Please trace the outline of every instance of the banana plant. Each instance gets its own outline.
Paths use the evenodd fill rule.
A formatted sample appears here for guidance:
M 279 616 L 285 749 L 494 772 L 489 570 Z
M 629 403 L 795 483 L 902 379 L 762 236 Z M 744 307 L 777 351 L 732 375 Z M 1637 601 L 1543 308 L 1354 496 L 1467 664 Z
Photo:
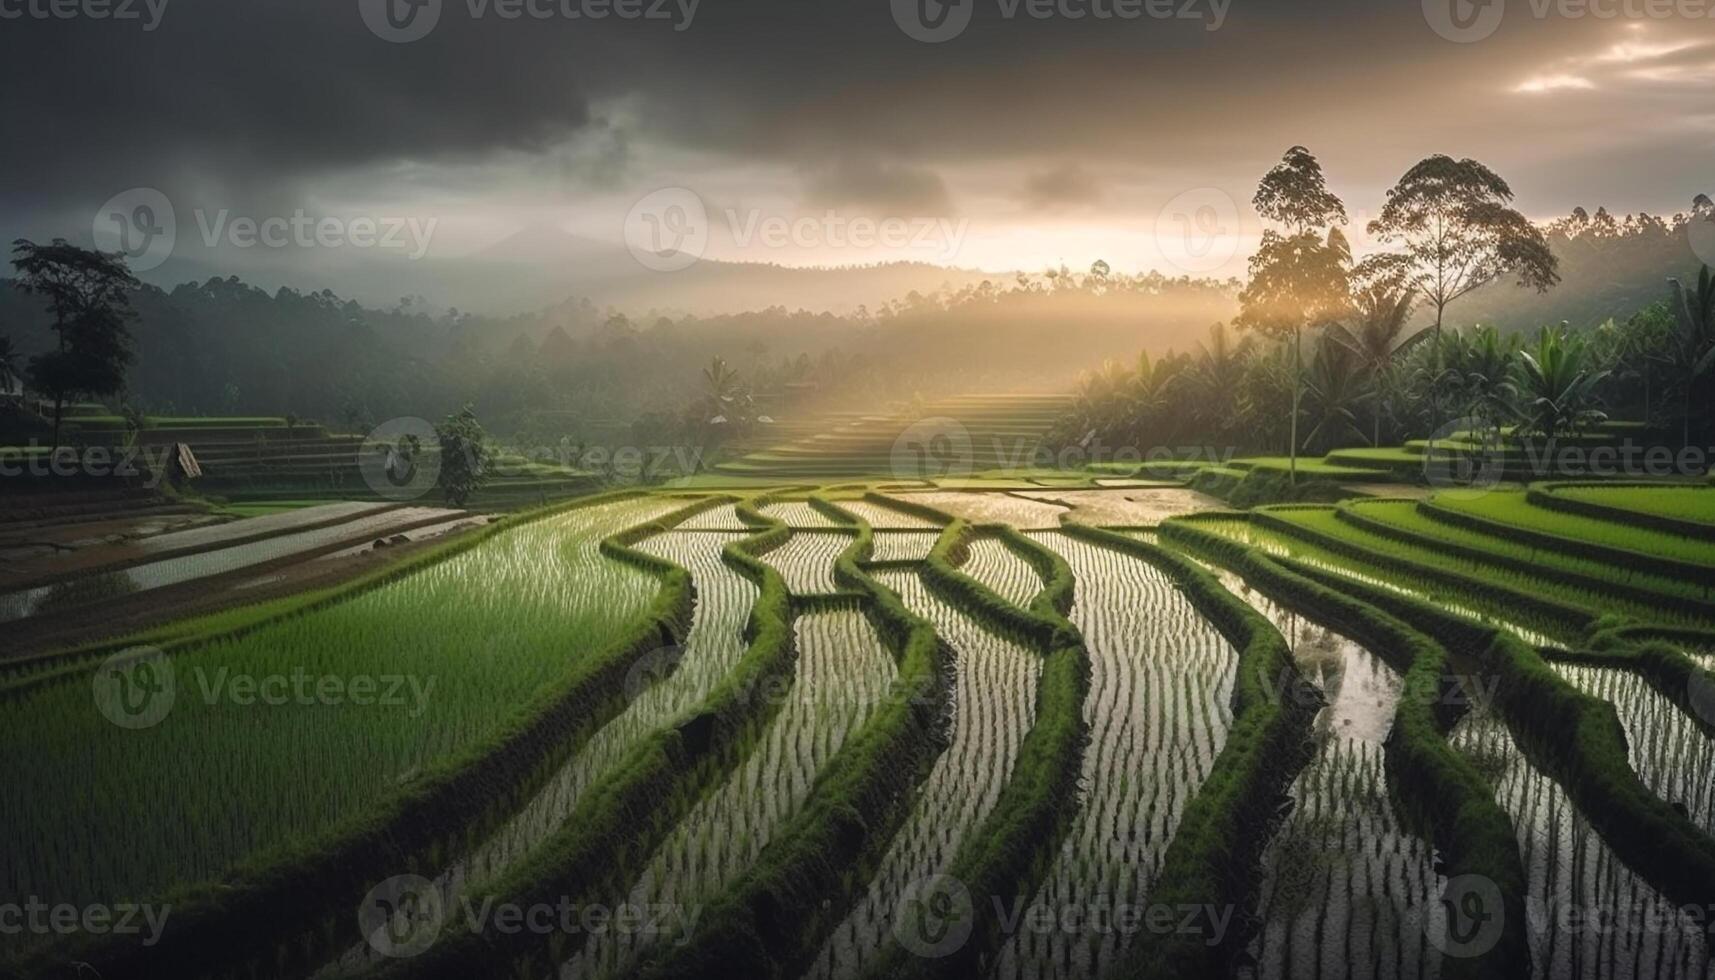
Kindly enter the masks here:
M 1587 345 L 1581 338 L 1566 335 L 1563 322 L 1561 331 L 1543 327 L 1534 346 L 1519 352 L 1517 385 L 1523 405 L 1521 431 L 1539 433 L 1551 442 L 1561 432 L 1575 433 L 1586 427 L 1606 420 L 1606 414 L 1598 409 L 1599 401 L 1596 388 L 1610 372 L 1591 370 Z
M 1690 291 L 1676 278 L 1669 279 L 1673 292 L 1672 304 L 1675 322 L 1667 353 L 1667 363 L 1675 376 L 1674 383 L 1683 395 L 1683 440 L 1689 445 L 1693 394 L 1700 392 L 1713 399 L 1708 407 L 1711 425 L 1715 427 L 1715 281 L 1708 266 L 1701 268 L 1696 291 Z

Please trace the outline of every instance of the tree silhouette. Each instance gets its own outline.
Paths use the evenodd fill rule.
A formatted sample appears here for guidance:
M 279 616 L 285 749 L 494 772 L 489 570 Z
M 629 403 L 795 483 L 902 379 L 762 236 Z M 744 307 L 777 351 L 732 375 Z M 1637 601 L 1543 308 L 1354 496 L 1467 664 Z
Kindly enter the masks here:
M 1437 352 L 1447 306 L 1479 287 L 1507 275 L 1515 275 L 1520 286 L 1544 292 L 1559 281 L 1557 262 L 1543 233 L 1510 204 L 1514 195 L 1505 181 L 1486 166 L 1472 159 L 1455 160 L 1447 155 L 1435 155 L 1418 162 L 1389 190 L 1381 213 L 1367 228 L 1382 241 L 1401 245 L 1409 270 L 1409 282 L 1434 309 Z M 1616 224 L 1601 208 L 1592 223 L 1600 227 Z M 1440 425 L 1439 408 L 1432 391 L 1433 425 Z
M 1292 343 L 1293 358 L 1293 394 L 1289 433 L 1289 479 L 1296 485 L 1299 408 L 1303 387 L 1302 331 L 1337 321 L 1348 308 L 1350 248 L 1338 226 L 1347 220 L 1342 202 L 1327 190 L 1319 162 L 1302 146 L 1293 146 L 1261 180 L 1252 204 L 1264 219 L 1286 226 L 1288 231 L 1265 230 L 1258 250 L 1249 263 L 1250 281 L 1240 294 L 1241 312 L 1234 323 Z
M 53 445 L 58 448 L 65 400 L 77 394 L 100 396 L 113 394 L 124 387 L 126 370 L 135 359 L 126 321 L 134 316 L 129 297 L 140 285 L 127 269 L 122 255 L 83 249 L 57 238 L 47 246 L 20 239 L 14 241 L 12 264 L 18 272 L 17 287 L 29 293 L 46 296 L 58 347 L 30 359 L 31 384 L 55 398 Z

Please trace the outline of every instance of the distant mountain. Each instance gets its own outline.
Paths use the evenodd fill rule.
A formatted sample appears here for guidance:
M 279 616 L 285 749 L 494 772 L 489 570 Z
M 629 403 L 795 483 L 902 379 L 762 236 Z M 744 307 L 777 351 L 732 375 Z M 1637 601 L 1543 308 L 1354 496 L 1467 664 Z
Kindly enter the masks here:
M 552 225 L 529 226 L 483 250 L 461 257 L 412 260 L 394 252 L 328 250 L 316 256 L 294 255 L 289 266 L 275 255 L 254 253 L 231 256 L 231 263 L 217 268 L 197 257 L 175 257 L 140 278 L 168 289 L 182 282 L 232 275 L 267 289 L 289 286 L 306 292 L 325 289 L 374 307 L 388 307 L 404 296 L 422 296 L 432 307 L 451 307 L 493 315 L 506 315 L 540 309 L 576 296 L 643 320 L 662 315 L 707 315 L 775 307 L 849 314 L 862 306 L 874 308 L 915 291 L 926 294 L 947 286 L 955 289 L 987 280 L 1010 280 L 1011 275 L 909 262 L 830 268 L 794 268 L 770 264 L 701 260 L 682 270 L 662 273 L 642 266 L 623 246 L 570 234 Z

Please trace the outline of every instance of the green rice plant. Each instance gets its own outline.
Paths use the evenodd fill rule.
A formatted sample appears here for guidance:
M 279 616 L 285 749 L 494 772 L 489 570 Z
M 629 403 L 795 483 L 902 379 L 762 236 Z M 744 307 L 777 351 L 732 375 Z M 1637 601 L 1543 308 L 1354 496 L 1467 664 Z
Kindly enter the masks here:
M 1358 527 L 1396 538 L 1408 544 L 1427 546 L 1472 559 L 1500 563 L 1516 570 L 1534 569 L 1559 575 L 1561 581 L 1592 589 L 1606 589 L 1643 601 L 1676 601 L 1674 607 L 1705 615 L 1715 615 L 1715 604 L 1703 601 L 1707 586 L 1678 577 L 1659 575 L 1633 567 L 1567 554 L 1476 529 L 1429 519 L 1411 500 L 1371 500 L 1346 502 L 1337 508 L 1338 517 Z
M 1601 615 L 1617 613 L 1641 620 L 1672 624 L 1704 625 L 1710 621 L 1672 606 L 1643 602 L 1596 588 L 1568 584 L 1550 573 L 1518 570 L 1520 566 L 1445 552 L 1435 547 L 1416 545 L 1340 520 L 1333 508 L 1269 508 L 1256 512 L 1255 519 L 1262 526 L 1304 536 L 1315 543 L 1334 548 L 1356 558 L 1478 593 L 1487 593 L 1508 604 L 1530 609 L 1546 617 L 1556 618 L 1580 632 Z
M 1250 949 L 1256 965 L 1245 976 L 1261 980 L 1317 980 L 1328 977 L 1434 978 L 1440 975 L 1441 955 L 1430 943 L 1421 917 L 1446 887 L 1446 879 L 1435 871 L 1434 853 L 1428 843 L 1402 824 L 1390 797 L 1381 743 L 1333 732 L 1320 740 L 1316 755 L 1292 786 L 1293 809 L 1269 845 L 1258 910 L 1259 932 Z
M 927 775 L 907 821 L 895 836 L 860 902 L 828 937 L 806 977 L 853 977 L 873 967 L 893 941 L 895 917 L 905 912 L 900 906 L 909 884 L 949 870 L 963 840 L 992 812 L 1035 715 L 1040 662 L 1026 647 L 991 630 L 929 591 L 920 573 L 898 570 L 876 571 L 875 580 L 897 595 L 908 609 L 929 622 L 953 654 L 952 698 L 957 705 L 946 748 Z
M 926 560 L 939 535 L 939 531 L 899 531 L 875 533 L 871 559 L 877 562 L 920 562 Z
M 1444 520 L 1475 519 L 1483 529 L 1496 524 L 1500 533 L 1511 533 L 1520 538 L 1576 554 L 1644 568 L 1706 582 L 1715 574 L 1715 542 L 1701 541 L 1674 534 L 1548 509 L 1531 503 L 1525 491 L 1496 489 L 1485 492 L 1442 492 L 1420 505 L 1429 516 Z
M 1571 660 L 1551 663 L 1554 670 L 1572 686 L 1613 706 L 1625 732 L 1630 764 L 1646 787 L 1671 805 L 1683 807 L 1690 821 L 1707 833 L 1715 834 L 1715 738 L 1694 721 L 1695 716 L 1652 687 L 1646 679 L 1631 671 L 1587 665 Z
M 1292 564 L 1295 572 L 1349 593 L 1433 635 L 1493 680 L 1494 705 L 1533 764 L 1560 783 L 1617 856 L 1673 901 L 1701 905 L 1715 898 L 1715 840 L 1691 823 L 1685 814 L 1648 790 L 1630 765 L 1624 730 L 1611 705 L 1569 686 L 1532 648 L 1512 634 L 1397 592 Z
M 1069 616 L 1084 637 L 1090 661 L 1090 690 L 1081 711 L 1091 736 L 1077 777 L 1085 797 L 1025 916 L 1097 904 L 1142 904 L 1187 806 L 1210 773 L 1232 722 L 1230 703 L 1237 661 L 1232 645 L 1203 618 L 1163 572 L 1138 559 L 1057 531 L 1035 538 L 1067 561 L 1079 585 Z M 1040 932 L 1016 931 L 1003 946 L 993 972 L 1000 977 L 1094 976 L 1109 973 L 1121 963 L 1130 936 L 1089 930 Z
M 961 567 L 966 573 L 988 587 L 1012 605 L 1022 608 L 1027 606 L 1043 588 L 1043 582 L 1034 568 L 1000 539 L 995 537 L 978 537 L 968 544 L 968 556 Z
M 1486 774 L 1501 805 L 1512 815 L 1528 877 L 1532 980 L 1603 980 L 1616 976 L 1665 980 L 1706 975 L 1711 965 L 1706 932 L 1617 857 L 1559 784 L 1532 765 L 1502 721 L 1483 706 L 1460 722 L 1449 738 L 1457 751 Z
M 6 826 L 40 844 L 39 865 L 23 854 L 6 863 L 3 895 L 48 894 L 76 904 L 161 892 L 175 885 L 208 878 L 257 849 L 301 841 L 361 809 L 382 790 L 465 745 L 566 668 L 563 650 L 589 649 L 644 609 L 655 585 L 647 575 L 607 562 L 597 546 L 614 522 L 650 520 L 669 506 L 640 500 L 586 509 L 518 529 L 494 543 L 350 602 L 174 658 L 175 695 L 170 713 L 154 728 L 129 732 L 106 721 L 82 684 L 53 688 L 9 707 L 9 715 L 23 726 L 1 766 L 17 791 L 0 803 Z M 412 710 L 386 707 L 242 704 L 207 692 L 233 675 L 379 676 L 405 670 L 435 677 L 443 696 Z M 131 807 L 64 821 L 70 801 L 55 802 L 76 784 L 100 798 L 131 801 Z M 304 785 L 290 790 L 280 780 L 295 771 Z M 299 763 L 307 754 L 317 760 L 312 772 Z
M 1625 483 L 1588 484 L 1584 483 L 1541 483 L 1528 488 L 1527 499 L 1538 506 L 1622 524 L 1632 524 L 1672 534 L 1680 534 L 1708 541 L 1715 540 L 1715 489 L 1708 485 Z
M 899 673 L 883 704 L 823 769 L 814 791 L 796 816 L 781 827 L 747 872 L 713 903 L 691 943 L 665 951 L 638 970 L 645 978 L 716 974 L 797 978 L 810 967 L 825 941 L 856 908 L 917 807 L 917 788 L 928 776 L 946 744 L 940 731 L 950 704 L 952 668 L 930 623 L 909 611 L 894 592 L 884 588 L 858 564 L 869 552 L 872 532 L 868 525 L 819 497 L 813 501 L 821 511 L 856 528 L 857 536 L 835 569 L 842 585 L 868 597 L 874 626 L 895 655 Z
M 275 942 L 318 925 L 336 895 L 355 901 L 378 871 L 414 866 L 448 838 L 483 831 L 591 715 L 599 715 L 634 657 L 689 617 L 689 582 L 668 570 L 646 619 L 652 576 L 605 561 L 596 548 L 607 526 L 673 511 L 672 504 L 623 498 L 508 527 L 480 547 L 448 548 L 439 558 L 371 581 L 349 596 L 205 639 L 190 638 L 170 659 L 177 695 L 160 724 L 135 732 L 101 721 L 82 685 L 46 686 L 14 704 L 20 718 L 43 711 L 52 721 L 31 722 L 31 737 L 56 738 L 57 750 L 8 757 L 14 784 L 106 785 L 107 798 L 143 800 L 138 811 L 111 811 L 122 826 L 104 826 L 99 812 L 72 824 L 50 790 L 9 798 L 24 807 L 6 818 L 13 828 L 45 824 L 35 840 L 70 834 L 44 881 L 29 863 L 10 864 L 8 888 L 102 902 L 167 892 L 180 927 L 150 949 L 76 936 L 45 956 L 58 963 L 86 960 L 113 977 L 137 971 L 193 976 L 250 958 L 272 959 Z M 218 677 L 380 678 L 402 670 L 422 671 L 452 693 L 406 705 L 258 703 L 207 695 Z M 79 784 L 64 779 L 73 743 L 98 771 Z M 225 871 L 218 887 L 190 887 L 185 878 Z M 54 774 L 25 772 L 50 757 L 58 760 Z
M 763 559 L 782 574 L 788 588 L 794 595 L 827 594 L 840 590 L 834 574 L 835 562 L 852 541 L 852 534 L 840 531 L 816 532 L 794 530 L 785 544 L 769 552 Z
M 881 703 L 894 679 L 894 662 L 861 612 L 854 607 L 844 611 L 800 615 L 796 621 L 797 675 L 790 690 L 759 694 L 782 699 L 783 705 L 745 761 L 719 788 L 704 798 L 678 823 L 626 898 L 644 909 L 669 904 L 700 908 L 729 885 L 754 862 L 775 831 L 799 811 L 823 767 Z M 678 941 L 684 937 L 614 932 L 597 935 L 559 971 L 564 979 L 631 974 L 640 953 L 651 943 Z
M 789 501 L 768 504 L 760 509 L 765 516 L 783 521 L 790 528 L 836 528 L 842 525 L 813 507 L 806 501 Z
M 942 523 L 921 515 L 894 507 L 883 506 L 871 500 L 842 500 L 837 504 L 841 509 L 864 521 L 877 531 L 888 530 L 938 530 Z
M 685 662 L 632 703 L 645 707 L 614 720 L 574 761 L 570 782 L 579 799 L 557 828 L 495 878 L 467 894 L 471 903 L 498 900 L 524 907 L 613 902 L 644 870 L 656 851 L 703 795 L 726 779 L 752 751 L 780 705 L 755 694 L 790 677 L 794 664 L 790 599 L 781 576 L 757 556 L 783 544 L 790 531 L 748 503 L 738 505 L 740 519 L 768 530 L 727 542 L 719 554 L 726 568 L 716 573 L 703 545 L 677 538 L 708 539 L 710 532 L 668 533 L 661 547 L 690 549 L 716 585 L 735 595 L 739 588 L 725 579 L 734 570 L 756 589 L 748 617 L 739 618 L 731 601 L 701 603 L 685 650 L 709 644 L 704 667 L 685 671 Z M 410 961 L 392 961 L 372 971 L 376 977 L 461 978 L 509 971 L 523 973 L 551 971 L 582 948 L 590 933 L 561 934 L 499 933 L 472 928 L 444 932 L 430 951 Z M 626 748 L 612 744 L 640 728 L 645 730 Z M 687 695 L 714 681 L 701 699 L 690 704 Z M 664 706 L 680 714 L 659 716 L 651 712 Z M 737 656 L 733 656 L 734 629 L 740 630 Z M 724 674 L 713 674 L 714 663 L 725 663 Z
M 1449 880 L 1473 873 L 1494 882 L 1502 903 L 1502 931 L 1493 947 L 1470 958 L 1448 961 L 1444 966 L 1465 976 L 1515 977 L 1529 956 L 1523 918 L 1525 885 L 1509 819 L 1494 803 L 1481 774 L 1451 751 L 1444 736 L 1462 709 L 1461 684 L 1451 675 L 1447 649 L 1394 614 L 1393 607 L 1375 604 L 1374 595 L 1396 595 L 1384 589 L 1366 587 L 1361 594 L 1330 585 L 1347 581 L 1334 573 L 1312 577 L 1304 566 L 1274 558 L 1246 542 L 1212 533 L 1209 519 L 1180 518 L 1162 524 L 1162 541 L 1228 566 L 1275 599 L 1298 609 L 1383 656 L 1403 677 L 1403 686 L 1384 762 L 1403 811 L 1414 828 L 1437 845 Z

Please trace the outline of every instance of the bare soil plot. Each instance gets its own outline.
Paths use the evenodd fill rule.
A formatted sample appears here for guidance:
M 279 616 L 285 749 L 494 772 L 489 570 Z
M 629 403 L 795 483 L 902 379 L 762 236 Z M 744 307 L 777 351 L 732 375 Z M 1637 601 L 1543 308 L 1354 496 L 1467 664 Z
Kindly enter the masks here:
M 932 491 L 891 494 L 899 500 L 926 505 L 974 523 L 1005 523 L 1021 529 L 1059 527 L 1061 515 L 1067 511 L 1064 507 L 1041 501 L 1026 499 L 1003 492 Z M 1050 497 L 1057 492 L 1047 492 Z
M 1035 491 L 1021 491 L 1018 495 L 1045 502 L 1057 503 L 1069 508 L 1067 520 L 1087 524 L 1113 526 L 1137 526 L 1154 525 L 1169 517 L 1212 510 L 1231 509 L 1224 502 L 1200 492 L 1178 487 L 1166 488 Z

